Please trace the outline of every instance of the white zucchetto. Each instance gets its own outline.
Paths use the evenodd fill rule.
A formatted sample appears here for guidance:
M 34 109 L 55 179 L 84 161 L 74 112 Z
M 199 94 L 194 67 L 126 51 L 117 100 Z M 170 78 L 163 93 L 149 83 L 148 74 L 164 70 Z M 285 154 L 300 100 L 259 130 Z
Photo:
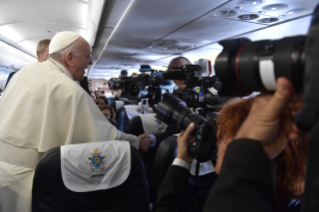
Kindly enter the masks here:
M 64 49 L 73 43 L 82 36 L 79 35 L 79 34 L 72 32 L 68 31 L 64 31 L 56 34 L 52 39 L 49 46 L 49 54 L 52 54 Z

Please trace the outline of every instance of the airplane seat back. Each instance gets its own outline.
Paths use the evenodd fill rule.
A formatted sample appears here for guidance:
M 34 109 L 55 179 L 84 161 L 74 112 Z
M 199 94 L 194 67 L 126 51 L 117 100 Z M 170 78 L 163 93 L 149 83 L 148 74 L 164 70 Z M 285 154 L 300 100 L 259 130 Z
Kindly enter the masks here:
M 116 212 L 133 211 L 150 212 L 149 205 L 148 184 L 143 163 L 137 150 L 131 147 L 130 146 L 131 169 L 126 180 L 121 184 L 115 187 L 112 187 L 105 190 L 100 190 L 88 192 L 75 192 L 68 189 L 63 182 L 61 167 L 61 147 L 56 147 L 46 152 L 41 158 L 35 171 L 32 194 L 32 212 L 40 212 L 44 211 L 48 212 L 87 211 L 94 212 L 101 211 Z
M 111 105 L 113 102 L 115 106 L 115 97 L 108 97 L 107 99 L 110 105 Z
M 158 134 L 166 132 L 167 128 L 167 125 L 163 122 L 161 121 L 157 118 L 155 113 L 150 113 L 148 114 L 141 114 L 137 116 L 132 117 L 128 122 L 126 126 L 125 132 L 130 134 L 139 135 L 146 133 L 147 134 Z
M 116 112 L 116 119 L 117 129 L 123 132 L 125 131 L 126 126 L 129 119 L 127 115 L 126 111 L 124 107 L 119 108 Z
M 108 98 L 110 106 L 114 109 L 115 112 L 117 112 L 117 110 L 124 106 L 124 102 L 123 101 L 115 100 L 115 99 L 114 97 L 112 101 L 112 98 Z
M 141 108 L 140 106 L 136 105 L 125 105 L 123 106 L 117 110 L 116 114 L 117 128 L 119 130 L 123 132 L 125 132 L 126 127 L 128 122 L 131 118 L 135 117 L 142 113 Z
M 171 166 L 177 154 L 177 136 L 171 136 L 164 139 L 159 146 L 154 160 L 153 169 L 152 168 L 153 173 L 152 178 L 153 180 L 151 188 L 155 188 L 151 192 L 152 200 L 156 200 L 159 189 L 165 177 L 169 167 Z M 213 173 L 206 174 L 198 177 L 196 197 L 197 203 L 198 211 L 203 211 L 204 204 L 207 197 L 210 189 L 213 184 L 218 177 L 215 172 L 211 172 Z M 190 199 L 193 198 L 193 192 L 195 184 L 195 176 L 189 173 L 188 187 L 188 191 L 184 201 L 184 209 L 188 208 L 187 202 L 194 202 Z
M 141 117 L 140 116 L 136 116 L 128 120 L 128 122 L 126 126 L 125 133 L 130 134 L 132 134 L 138 136 L 145 133 L 143 126 Z

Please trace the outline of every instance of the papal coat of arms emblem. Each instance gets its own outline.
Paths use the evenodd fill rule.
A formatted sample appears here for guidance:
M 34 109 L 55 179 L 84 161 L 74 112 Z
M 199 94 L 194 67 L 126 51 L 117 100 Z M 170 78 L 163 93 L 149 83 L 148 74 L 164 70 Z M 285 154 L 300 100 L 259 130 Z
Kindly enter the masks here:
M 105 160 L 104 161 L 105 157 L 106 156 L 99 155 L 101 154 L 98 149 L 95 149 L 91 154 L 92 157 L 87 158 L 91 161 L 90 166 L 91 170 L 94 171 L 96 169 L 102 169 L 104 168 Z
M 162 123 L 162 121 L 158 119 L 156 119 L 157 124 L 161 125 Z

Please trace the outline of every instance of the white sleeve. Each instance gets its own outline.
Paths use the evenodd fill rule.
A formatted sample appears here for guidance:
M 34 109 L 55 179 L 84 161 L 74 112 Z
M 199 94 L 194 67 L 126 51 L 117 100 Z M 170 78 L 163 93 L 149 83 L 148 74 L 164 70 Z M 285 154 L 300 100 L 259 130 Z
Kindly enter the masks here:
M 172 164 L 173 165 L 180 166 L 186 168 L 188 171 L 190 168 L 190 164 L 189 164 L 185 161 L 179 158 L 175 158 Z
M 117 136 L 116 140 L 120 140 L 127 141 L 129 142 L 131 146 L 135 147 L 137 150 L 139 147 L 139 138 L 137 136 L 129 134 L 124 133 L 118 130 L 117 132 Z

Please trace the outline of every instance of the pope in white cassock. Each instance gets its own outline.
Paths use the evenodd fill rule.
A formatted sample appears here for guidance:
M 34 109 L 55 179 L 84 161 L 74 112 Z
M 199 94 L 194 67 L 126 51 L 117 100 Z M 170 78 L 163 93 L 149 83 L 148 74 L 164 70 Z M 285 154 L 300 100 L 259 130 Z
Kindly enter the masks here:
M 54 36 L 49 47 L 49 60 L 42 63 L 37 62 L 26 66 L 13 76 L 0 102 L 0 211 L 8 212 L 21 211 L 31 211 L 31 205 L 32 185 L 34 173 L 38 160 L 44 152 L 52 148 L 66 144 L 91 142 L 111 140 L 124 140 L 130 142 L 132 146 L 144 151 L 148 149 L 152 141 L 149 137 L 144 135 L 139 137 L 122 133 L 109 123 L 91 98 L 75 81 L 82 80 L 88 65 L 92 63 L 90 45 L 79 35 L 72 32 L 61 32 Z

